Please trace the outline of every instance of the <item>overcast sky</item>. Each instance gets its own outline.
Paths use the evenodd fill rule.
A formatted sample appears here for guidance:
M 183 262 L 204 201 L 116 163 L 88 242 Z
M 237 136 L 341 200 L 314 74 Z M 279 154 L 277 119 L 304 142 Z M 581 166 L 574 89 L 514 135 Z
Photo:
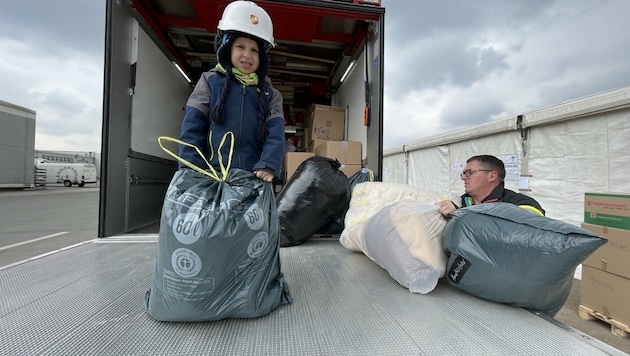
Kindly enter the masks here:
M 507 117 L 606 90 L 630 85 L 630 1 L 626 0 L 449 0 L 381 0 L 386 9 L 385 70 L 385 148 L 391 147 L 448 131 Z M 99 151 L 101 131 L 105 0 L 21 0 L 17 1 L 0 1 L 0 99 L 35 110 L 37 114 L 36 149 Z
M 603 91 L 630 85 L 630 0 L 477 0 L 473 1 L 381 0 L 386 9 L 385 72 L 385 147 L 390 147 L 459 128 L 469 127 L 496 119 L 500 119 Z

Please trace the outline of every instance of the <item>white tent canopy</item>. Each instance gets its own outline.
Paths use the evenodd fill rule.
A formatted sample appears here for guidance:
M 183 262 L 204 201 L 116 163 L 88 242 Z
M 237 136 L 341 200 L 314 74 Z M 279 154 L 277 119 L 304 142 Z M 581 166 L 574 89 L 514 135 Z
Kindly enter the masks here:
M 533 196 L 547 212 L 547 216 L 578 225 L 583 221 L 584 192 L 605 192 L 630 193 L 630 86 L 589 96 L 520 115 L 453 132 L 427 138 L 388 150 L 384 156 L 383 181 L 405 183 L 443 193 L 463 194 L 463 184 L 459 175 L 469 157 L 481 154 L 490 154 L 501 158 L 506 165 L 506 188 Z

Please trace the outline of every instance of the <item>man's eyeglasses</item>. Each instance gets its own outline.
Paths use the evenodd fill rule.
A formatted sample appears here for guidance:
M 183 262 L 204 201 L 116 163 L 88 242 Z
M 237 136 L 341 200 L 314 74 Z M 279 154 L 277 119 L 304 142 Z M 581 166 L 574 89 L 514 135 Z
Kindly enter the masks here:
M 468 169 L 466 170 L 465 170 L 460 173 L 460 177 L 462 178 L 466 177 L 467 178 L 471 176 L 474 173 L 480 171 L 491 172 L 494 170 L 484 169 Z

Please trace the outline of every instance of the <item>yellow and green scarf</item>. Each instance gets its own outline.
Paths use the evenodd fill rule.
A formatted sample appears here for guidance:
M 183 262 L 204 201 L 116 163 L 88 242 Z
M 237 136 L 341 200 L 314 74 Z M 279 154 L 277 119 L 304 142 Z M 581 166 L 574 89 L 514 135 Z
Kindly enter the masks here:
M 232 68 L 232 72 L 237 80 L 242 84 L 245 86 L 254 85 L 258 85 L 258 77 L 257 73 L 245 74 L 243 73 L 239 70 L 235 68 Z M 219 71 L 223 73 L 227 73 L 226 69 L 220 64 L 217 64 L 216 67 Z

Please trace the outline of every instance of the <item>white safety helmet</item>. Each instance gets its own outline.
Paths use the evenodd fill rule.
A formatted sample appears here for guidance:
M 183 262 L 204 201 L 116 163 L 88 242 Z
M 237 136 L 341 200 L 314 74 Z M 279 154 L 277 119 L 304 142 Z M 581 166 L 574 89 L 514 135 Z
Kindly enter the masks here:
M 217 27 L 220 33 L 235 31 L 245 33 L 265 41 L 271 48 L 275 46 L 273 34 L 273 25 L 270 17 L 264 9 L 251 1 L 239 0 L 228 4 L 224 10 Z

